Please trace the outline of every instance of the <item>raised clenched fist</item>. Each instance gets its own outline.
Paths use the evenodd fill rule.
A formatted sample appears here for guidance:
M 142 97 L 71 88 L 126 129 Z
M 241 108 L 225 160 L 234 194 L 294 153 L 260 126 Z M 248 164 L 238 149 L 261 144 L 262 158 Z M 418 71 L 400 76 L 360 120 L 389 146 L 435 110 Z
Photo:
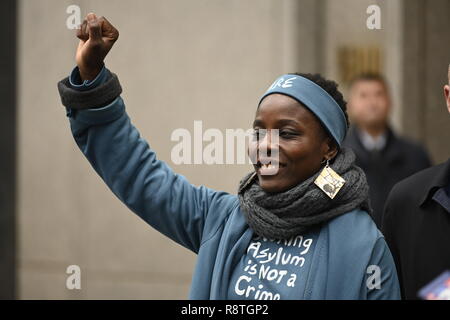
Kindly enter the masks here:
M 98 17 L 93 13 L 89 13 L 86 17 L 81 25 L 81 28 L 77 30 L 77 36 L 80 40 L 76 54 L 76 62 L 78 66 L 82 80 L 93 80 L 101 70 L 106 56 L 119 36 L 118 30 L 107 21 L 107 19 L 103 17 Z

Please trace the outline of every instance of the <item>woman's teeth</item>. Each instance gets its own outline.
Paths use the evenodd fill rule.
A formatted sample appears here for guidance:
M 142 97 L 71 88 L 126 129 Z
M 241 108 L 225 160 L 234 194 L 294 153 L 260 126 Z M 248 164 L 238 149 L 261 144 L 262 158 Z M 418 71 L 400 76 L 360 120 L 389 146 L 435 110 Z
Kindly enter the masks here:
M 277 164 L 273 164 L 269 163 L 267 164 L 261 164 L 259 170 L 260 174 L 263 175 L 275 175 L 277 174 L 279 170 L 279 166 Z

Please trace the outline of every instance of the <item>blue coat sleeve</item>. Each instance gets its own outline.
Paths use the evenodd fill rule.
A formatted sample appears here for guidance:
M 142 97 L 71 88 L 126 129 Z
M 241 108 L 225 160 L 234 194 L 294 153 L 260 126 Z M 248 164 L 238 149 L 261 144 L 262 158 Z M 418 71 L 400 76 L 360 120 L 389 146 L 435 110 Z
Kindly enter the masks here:
M 396 269 L 393 258 L 384 238 L 380 237 L 376 242 L 372 252 L 372 255 L 368 266 L 365 280 L 365 284 L 367 289 L 367 300 L 397 300 L 401 299 L 399 283 Z
M 111 104 L 101 108 L 78 110 L 71 110 L 77 112 L 68 112 L 72 133 L 78 146 L 93 167 L 116 196 L 130 209 L 154 228 L 183 246 L 197 253 L 202 242 L 208 240 L 219 227 L 236 203 L 236 196 L 223 192 L 218 192 L 203 186 L 197 187 L 189 183 L 184 176 L 174 173 L 166 163 L 157 159 L 156 155 L 132 124 L 126 112 L 123 100 L 119 95 Z

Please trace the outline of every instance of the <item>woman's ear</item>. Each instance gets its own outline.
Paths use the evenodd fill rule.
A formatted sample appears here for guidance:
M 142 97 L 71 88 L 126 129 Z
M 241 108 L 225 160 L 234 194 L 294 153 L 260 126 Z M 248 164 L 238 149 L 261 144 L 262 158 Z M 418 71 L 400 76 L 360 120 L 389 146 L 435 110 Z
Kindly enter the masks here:
M 332 139 L 328 137 L 327 136 L 325 143 L 326 143 L 326 147 L 327 149 L 324 155 L 324 159 L 330 160 L 334 158 L 337 155 L 338 151 L 338 147 L 335 141 Z

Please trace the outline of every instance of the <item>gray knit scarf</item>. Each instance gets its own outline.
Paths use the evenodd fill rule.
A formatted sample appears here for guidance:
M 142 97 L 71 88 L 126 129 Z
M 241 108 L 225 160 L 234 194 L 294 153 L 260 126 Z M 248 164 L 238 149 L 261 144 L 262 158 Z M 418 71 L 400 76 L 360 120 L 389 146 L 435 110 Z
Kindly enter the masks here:
M 334 199 L 330 199 L 323 191 L 316 186 L 314 182 L 321 170 L 311 177 L 292 188 L 280 193 L 267 193 L 260 186 L 255 172 L 248 173 L 240 182 L 238 193 L 240 204 L 249 225 L 256 234 L 270 239 L 283 240 L 307 232 L 313 227 L 321 225 L 333 218 L 359 208 L 371 214 L 371 209 L 368 194 L 369 188 L 363 170 L 354 164 L 355 156 L 352 150 L 343 147 L 329 166 L 347 181 Z

